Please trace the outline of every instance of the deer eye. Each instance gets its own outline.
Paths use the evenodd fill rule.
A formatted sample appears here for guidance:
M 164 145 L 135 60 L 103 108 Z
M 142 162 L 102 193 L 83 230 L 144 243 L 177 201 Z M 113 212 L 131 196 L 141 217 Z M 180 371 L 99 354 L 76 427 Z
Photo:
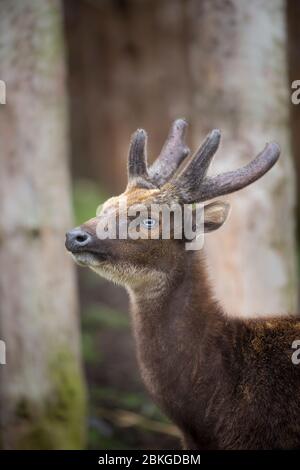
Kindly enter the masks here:
M 147 218 L 142 221 L 143 226 L 149 229 L 153 228 L 155 226 L 156 222 L 156 220 L 151 218 Z

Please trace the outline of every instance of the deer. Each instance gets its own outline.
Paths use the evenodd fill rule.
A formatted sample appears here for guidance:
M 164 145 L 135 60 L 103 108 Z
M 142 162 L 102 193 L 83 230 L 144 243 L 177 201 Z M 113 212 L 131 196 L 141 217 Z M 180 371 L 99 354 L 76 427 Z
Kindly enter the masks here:
M 146 218 L 140 221 L 139 230 L 145 234 L 155 229 L 160 236 L 153 238 L 147 236 L 137 239 L 120 237 L 101 239 L 97 236 L 97 223 L 108 224 L 113 213 L 118 212 L 120 199 L 126 197 L 128 205 L 143 204 L 147 207 L 154 203 L 203 204 L 201 231 L 206 236 L 223 225 L 229 214 L 229 204 L 217 198 L 244 188 L 267 173 L 280 157 L 280 146 L 272 141 L 249 163 L 242 168 L 211 176 L 207 174 L 211 162 L 220 142 L 220 131 L 216 129 L 209 134 L 196 152 L 191 156 L 185 141 L 187 122 L 178 118 L 173 124 L 161 152 L 152 165 L 148 166 L 146 153 L 147 135 L 141 128 L 132 135 L 128 158 L 128 182 L 125 192 L 106 201 L 96 216 L 66 233 L 66 247 L 79 265 L 89 267 L 101 276 L 125 287 L 129 294 L 132 325 L 141 377 L 152 399 L 179 429 L 184 449 L 199 450 L 240 449 L 294 449 L 300 447 L 300 371 L 291 359 L 293 353 L 292 344 L 300 335 L 300 317 L 290 315 L 247 318 L 229 315 L 215 297 L 207 271 L 205 249 L 187 251 L 184 233 L 180 239 L 161 237 L 161 219 Z

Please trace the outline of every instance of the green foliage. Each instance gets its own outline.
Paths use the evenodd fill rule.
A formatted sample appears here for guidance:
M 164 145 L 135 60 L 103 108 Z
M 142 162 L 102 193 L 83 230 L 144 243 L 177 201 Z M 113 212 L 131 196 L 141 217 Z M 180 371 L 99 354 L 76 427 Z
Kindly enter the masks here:
M 127 316 L 123 313 L 110 308 L 103 304 L 92 303 L 91 306 L 86 309 L 82 316 L 82 349 L 84 361 L 90 365 L 95 365 L 101 361 L 101 353 L 95 344 L 95 334 L 96 332 L 106 328 L 111 329 L 125 329 L 129 327 L 129 321 Z
M 91 333 L 87 332 L 83 332 L 82 335 L 82 353 L 84 361 L 87 364 L 99 364 L 101 360 L 101 356 L 100 355 L 98 350 L 97 352 L 94 342 L 94 337 Z
M 116 408 L 133 411 L 139 413 L 145 417 L 157 420 L 163 422 L 168 422 L 166 418 L 161 413 L 154 403 L 149 398 L 146 394 L 142 393 L 117 390 L 110 387 L 96 387 L 92 390 L 91 395 L 92 401 L 105 405 L 109 408 Z
M 120 329 L 129 328 L 129 321 L 128 317 L 123 313 L 116 310 L 112 309 L 107 306 L 103 304 L 93 304 L 88 308 L 87 308 L 82 318 L 82 325 L 83 329 L 106 328 Z
M 78 367 L 76 357 L 66 348 L 55 352 L 49 364 L 49 371 L 52 387 L 42 405 L 34 402 L 31 398 L 23 397 L 18 403 L 16 409 L 16 415 L 20 422 L 19 424 L 23 430 L 19 438 L 16 448 L 21 449 L 82 449 L 85 445 L 85 425 L 86 407 L 85 390 L 83 386 L 82 375 L 81 371 Z
M 124 444 L 123 440 L 117 438 L 113 436 L 104 436 L 99 429 L 90 427 L 88 436 L 89 446 L 90 449 L 100 449 L 98 448 L 113 450 L 129 450 L 132 448 Z
M 91 390 L 91 411 L 93 418 L 92 423 L 90 423 L 88 436 L 89 448 L 94 449 L 99 448 L 118 449 L 123 449 L 146 448 L 137 443 L 153 442 L 164 439 L 172 439 L 177 442 L 175 427 L 163 416 L 155 405 L 150 400 L 146 394 L 139 392 L 129 392 L 109 387 L 98 387 L 94 385 Z
M 101 204 L 106 200 L 108 196 L 91 180 L 76 180 L 74 183 L 73 199 L 73 203 L 75 220 L 75 224 L 78 225 L 95 216 L 97 207 Z

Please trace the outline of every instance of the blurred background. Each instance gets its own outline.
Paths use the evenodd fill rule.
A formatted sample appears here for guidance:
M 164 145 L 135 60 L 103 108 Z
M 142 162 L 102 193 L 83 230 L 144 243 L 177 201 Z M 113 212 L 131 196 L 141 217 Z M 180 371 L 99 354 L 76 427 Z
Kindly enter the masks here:
M 140 126 L 149 132 L 148 153 L 151 161 L 158 155 L 173 119 L 184 116 L 189 122 L 188 144 L 194 151 L 208 131 L 215 127 L 222 129 L 223 141 L 211 171 L 217 172 L 242 166 L 257 154 L 268 140 L 277 140 L 282 148 L 282 156 L 275 168 L 256 184 L 229 198 L 232 208 L 231 219 L 223 230 L 208 238 L 206 247 L 211 278 L 216 294 L 229 313 L 245 315 L 294 313 L 298 311 L 299 257 L 297 182 L 300 176 L 300 105 L 292 104 L 293 82 L 300 79 L 300 3 L 295 0 L 46 0 L 0 0 L 0 79 L 6 83 L 6 104 L 0 104 L 0 339 L 6 341 L 7 365 L 0 365 L 0 448 L 179 449 L 178 431 L 149 399 L 139 376 L 130 324 L 127 293 L 85 269 L 75 267 L 64 248 L 64 232 L 94 216 L 98 204 L 125 189 L 127 150 L 131 134 Z

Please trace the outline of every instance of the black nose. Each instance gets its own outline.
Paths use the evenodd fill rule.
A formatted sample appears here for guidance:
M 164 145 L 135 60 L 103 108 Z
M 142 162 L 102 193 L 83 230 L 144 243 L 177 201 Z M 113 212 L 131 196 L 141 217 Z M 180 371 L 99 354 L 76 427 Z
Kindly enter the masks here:
M 65 245 L 68 251 L 75 252 L 73 253 L 77 252 L 84 251 L 84 248 L 88 245 L 92 238 L 92 236 L 81 228 L 75 228 L 66 233 L 66 240 Z

